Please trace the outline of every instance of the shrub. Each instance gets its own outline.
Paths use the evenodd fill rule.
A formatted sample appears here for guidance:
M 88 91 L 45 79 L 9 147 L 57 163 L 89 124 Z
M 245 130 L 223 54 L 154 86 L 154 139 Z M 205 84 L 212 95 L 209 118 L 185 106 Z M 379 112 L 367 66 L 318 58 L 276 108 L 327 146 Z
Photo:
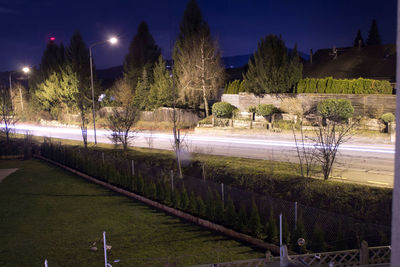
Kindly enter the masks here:
M 218 102 L 212 105 L 212 113 L 215 117 L 220 118 L 231 118 L 233 114 L 235 107 L 229 103 L 225 102 Z
M 331 77 L 316 79 L 318 78 L 308 78 L 302 79 L 298 82 L 296 90 L 297 93 L 318 93 L 341 94 L 392 94 L 392 86 L 388 81 L 384 81 L 368 79 L 361 78 L 349 80 L 350 79 L 334 79 Z
M 345 121 L 352 117 L 354 112 L 354 109 L 350 101 L 345 99 L 327 99 L 320 102 L 317 107 L 318 112 L 323 118 L 338 122 L 341 121 Z
M 252 113 L 256 113 L 257 109 L 257 107 L 255 106 L 249 106 L 248 108 L 248 112 Z
M 386 113 L 381 116 L 381 120 L 385 123 L 388 124 L 386 123 L 390 123 L 394 121 L 395 120 L 395 116 L 392 113 L 388 112 L 390 113 Z
M 257 110 L 256 111 L 257 115 L 267 117 L 265 116 L 269 116 L 275 113 L 277 113 L 278 110 L 277 109 L 274 105 L 270 104 L 261 104 L 257 106 Z

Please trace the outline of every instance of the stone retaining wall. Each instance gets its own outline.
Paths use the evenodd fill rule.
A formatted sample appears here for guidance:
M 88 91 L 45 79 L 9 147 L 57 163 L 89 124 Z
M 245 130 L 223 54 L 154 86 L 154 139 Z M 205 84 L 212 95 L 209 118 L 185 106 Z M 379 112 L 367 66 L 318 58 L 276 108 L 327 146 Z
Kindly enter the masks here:
M 280 108 L 283 99 L 298 99 L 301 103 L 303 108 L 307 113 L 313 110 L 321 100 L 332 98 L 341 99 L 346 99 L 350 100 L 355 110 L 355 116 L 370 116 L 374 113 L 383 113 L 390 112 L 395 114 L 396 104 L 396 97 L 395 95 L 355 94 L 281 94 L 277 95 L 273 94 L 267 94 L 261 97 L 258 97 L 253 94 L 243 93 L 237 94 L 222 94 L 221 101 L 227 102 L 237 107 L 242 111 L 247 111 L 250 106 L 255 106 L 259 104 L 272 104 L 277 107 Z

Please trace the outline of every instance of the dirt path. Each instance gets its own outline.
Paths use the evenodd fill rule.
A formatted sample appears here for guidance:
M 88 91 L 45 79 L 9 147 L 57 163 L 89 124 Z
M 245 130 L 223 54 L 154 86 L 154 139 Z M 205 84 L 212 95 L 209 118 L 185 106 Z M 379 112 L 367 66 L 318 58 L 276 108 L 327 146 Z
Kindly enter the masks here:
M 5 179 L 8 175 L 9 175 L 13 173 L 19 169 L 17 168 L 14 168 L 10 169 L 0 169 L 0 184 L 4 178 Z

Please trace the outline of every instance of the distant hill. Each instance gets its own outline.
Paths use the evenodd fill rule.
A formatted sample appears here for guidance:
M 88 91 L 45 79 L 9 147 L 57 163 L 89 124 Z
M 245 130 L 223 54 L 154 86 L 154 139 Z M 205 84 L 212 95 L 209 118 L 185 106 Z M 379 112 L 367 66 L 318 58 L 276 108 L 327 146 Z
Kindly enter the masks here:
M 352 47 L 338 48 L 337 58 L 335 60 L 331 49 L 323 49 L 316 51 L 312 59 L 312 64 L 308 61 L 304 63 L 303 77 L 310 77 L 321 78 L 331 76 L 335 78 L 357 78 L 361 77 L 366 78 L 374 78 L 372 79 L 395 81 L 396 62 L 396 58 L 395 54 L 396 50 L 396 45 L 389 44 L 389 45 L 374 46 L 364 47 L 360 49 Z

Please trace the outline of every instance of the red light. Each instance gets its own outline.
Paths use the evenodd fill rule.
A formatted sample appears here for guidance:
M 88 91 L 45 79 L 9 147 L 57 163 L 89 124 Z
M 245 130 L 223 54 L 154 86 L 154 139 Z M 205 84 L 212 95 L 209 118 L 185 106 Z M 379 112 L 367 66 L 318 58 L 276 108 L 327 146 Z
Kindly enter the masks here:
M 55 37 L 50 37 L 50 41 L 55 41 Z

